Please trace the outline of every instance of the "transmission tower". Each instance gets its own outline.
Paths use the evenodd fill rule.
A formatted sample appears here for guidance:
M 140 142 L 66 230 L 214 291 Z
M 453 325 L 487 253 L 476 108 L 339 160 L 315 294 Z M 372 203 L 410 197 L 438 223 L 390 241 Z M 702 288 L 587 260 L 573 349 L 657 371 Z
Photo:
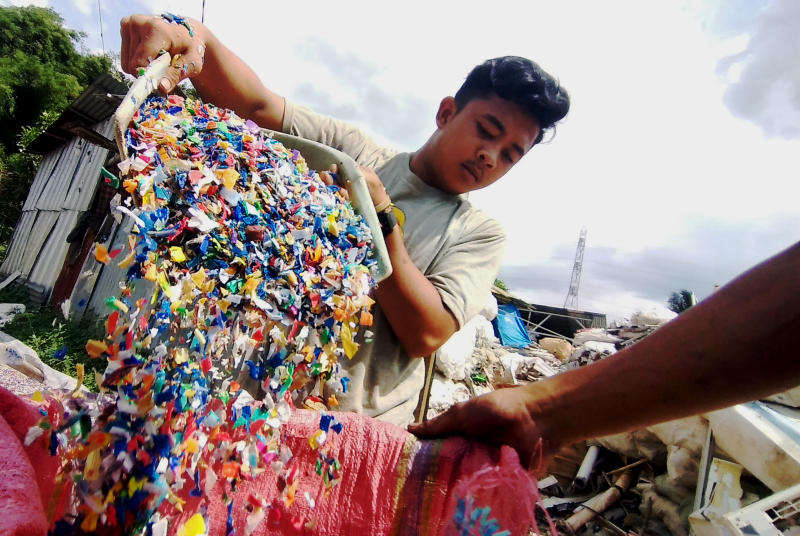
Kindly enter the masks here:
M 564 308 L 569 309 L 578 309 L 578 294 L 581 276 L 582 267 L 587 231 L 586 227 L 582 227 L 579 237 L 572 273 L 569 290 L 564 304 Z

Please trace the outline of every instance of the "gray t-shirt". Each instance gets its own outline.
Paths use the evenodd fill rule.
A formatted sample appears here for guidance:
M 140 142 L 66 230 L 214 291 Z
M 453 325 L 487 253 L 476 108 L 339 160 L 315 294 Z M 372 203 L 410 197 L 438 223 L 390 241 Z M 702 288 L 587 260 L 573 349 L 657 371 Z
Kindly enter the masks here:
M 403 238 L 411 259 L 438 291 L 443 303 L 454 316 L 460 327 L 475 315 L 484 304 L 503 257 L 505 237 L 502 227 L 482 211 L 472 206 L 463 195 L 456 196 L 429 186 L 410 170 L 411 153 L 399 153 L 379 146 L 362 131 L 350 124 L 317 114 L 287 101 L 282 131 L 290 134 L 317 141 L 340 150 L 349 155 L 359 164 L 375 169 L 393 202 L 405 215 Z M 350 379 L 348 393 L 336 392 L 341 410 L 359 412 L 403 426 L 411 422 L 424 380 L 424 361 L 417 356 L 409 356 L 398 340 L 377 303 L 374 308 L 373 342 L 363 344 L 352 360 L 343 359 L 340 363 L 345 373 Z M 333 391 L 334 385 L 327 385 L 325 398 Z

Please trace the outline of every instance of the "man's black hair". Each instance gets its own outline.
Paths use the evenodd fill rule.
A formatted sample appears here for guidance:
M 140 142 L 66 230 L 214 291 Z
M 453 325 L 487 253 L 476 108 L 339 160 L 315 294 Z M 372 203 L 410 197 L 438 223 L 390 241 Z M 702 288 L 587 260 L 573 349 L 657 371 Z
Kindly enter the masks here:
M 568 94 L 555 79 L 534 62 L 523 57 L 505 56 L 486 61 L 472 70 L 454 97 L 459 112 L 474 98 L 489 98 L 492 94 L 515 103 L 539 123 L 540 131 L 534 143 L 539 143 L 547 130 L 553 129 L 556 122 L 565 117 L 569 109 L 570 102 Z

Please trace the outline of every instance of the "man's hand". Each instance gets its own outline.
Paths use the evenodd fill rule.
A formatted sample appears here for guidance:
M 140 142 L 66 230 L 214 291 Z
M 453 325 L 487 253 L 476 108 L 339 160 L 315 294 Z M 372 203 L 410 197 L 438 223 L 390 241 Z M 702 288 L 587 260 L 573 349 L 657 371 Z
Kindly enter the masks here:
M 384 205 L 388 206 L 391 201 L 386 191 L 382 182 L 373 169 L 361 166 L 360 169 L 365 178 L 370 195 L 374 206 L 378 207 Z
M 523 388 L 504 388 L 457 404 L 441 415 L 423 423 L 409 426 L 408 430 L 421 438 L 426 439 L 455 435 L 460 435 L 494 445 L 509 445 L 519 453 L 521 464 L 538 473 L 544 472 L 549 464 L 550 459 L 561 446 L 543 437 L 543 431 L 534 419 L 529 408 L 530 394 Z
M 380 179 L 372 168 L 360 166 L 360 170 L 364 176 L 369 190 L 373 205 L 377 207 L 383 204 L 387 206 L 391 201 Z M 345 184 L 343 184 L 338 175 L 338 168 L 336 164 L 332 164 L 328 171 L 320 171 L 319 174 L 324 183 L 330 186 L 335 185 L 340 187 L 345 198 L 348 198 L 348 192 Z
M 182 79 L 199 74 L 203 70 L 205 51 L 205 42 L 202 36 L 202 25 L 192 20 L 186 20 L 192 28 L 194 35 L 190 35 L 189 29 L 181 24 L 171 23 L 159 16 L 143 15 L 132 15 L 121 19 L 120 30 L 122 39 L 121 56 L 121 65 L 124 71 L 134 76 L 138 75 L 138 69 L 146 66 L 163 51 L 170 53 L 172 62 L 164 77 L 159 83 L 158 88 L 165 94 L 172 90 Z

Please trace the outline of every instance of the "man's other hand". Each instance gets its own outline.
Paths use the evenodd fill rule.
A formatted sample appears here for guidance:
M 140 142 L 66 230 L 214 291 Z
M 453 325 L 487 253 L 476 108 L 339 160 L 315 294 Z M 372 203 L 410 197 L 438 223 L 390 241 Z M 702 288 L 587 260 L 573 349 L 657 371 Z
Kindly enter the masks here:
M 374 206 L 378 207 L 382 204 L 388 206 L 391 201 L 380 179 L 373 169 L 361 165 L 359 168 L 365 179 Z M 333 163 L 328 170 L 319 172 L 320 177 L 324 183 L 330 186 L 335 185 L 340 187 L 345 198 L 348 198 L 348 192 L 344 183 L 340 178 L 338 174 L 338 167 Z
M 340 188 L 340 191 L 345 200 L 349 200 L 349 192 L 346 187 L 340 179 L 338 172 L 338 166 L 335 164 L 331 164 L 328 170 L 318 172 L 321 179 L 327 186 L 336 186 Z

